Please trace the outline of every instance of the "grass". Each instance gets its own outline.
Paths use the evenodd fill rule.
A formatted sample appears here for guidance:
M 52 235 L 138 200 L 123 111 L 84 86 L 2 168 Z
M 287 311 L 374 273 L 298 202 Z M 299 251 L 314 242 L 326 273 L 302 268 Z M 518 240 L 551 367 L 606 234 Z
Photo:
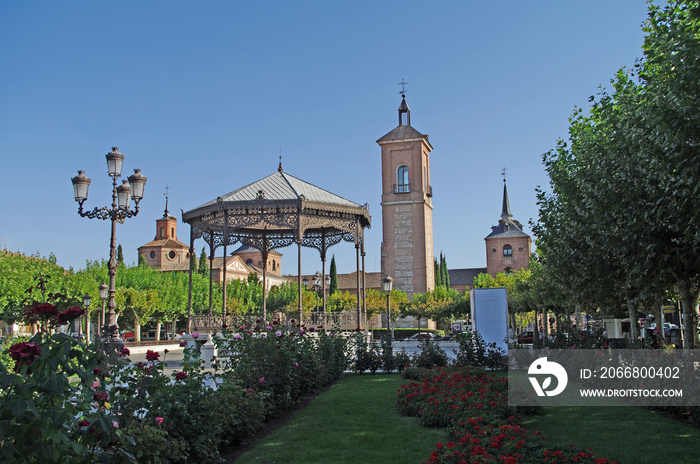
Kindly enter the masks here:
M 390 464 L 421 463 L 427 461 L 437 442 L 446 442 L 447 430 L 421 427 L 417 419 L 399 416 L 396 410 L 396 393 L 401 384 L 408 382 L 395 374 L 383 375 L 348 375 L 294 415 L 286 425 L 270 434 L 252 449 L 238 458 L 235 464 L 265 463 L 314 464 L 318 463 L 349 464 Z M 543 431 L 549 445 L 573 445 L 578 448 L 589 449 L 597 456 L 624 464 L 656 464 L 660 463 L 693 464 L 700 463 L 700 430 L 644 408 L 619 406 L 615 407 L 544 407 L 540 415 L 523 417 L 520 422 L 526 429 Z
M 529 430 L 540 430 L 547 438 L 547 444 L 562 445 L 574 444 L 575 447 L 589 449 L 598 457 L 602 457 L 624 464 L 655 464 L 662 463 L 685 464 L 697 464 L 700 460 L 700 430 L 644 408 L 620 406 L 616 407 L 544 407 L 540 415 L 523 418 L 521 424 Z
M 348 375 L 293 416 L 285 426 L 273 432 L 252 449 L 236 459 L 236 464 L 260 463 L 311 464 L 319 463 L 348 464 L 392 464 L 419 463 L 427 461 L 437 442 L 443 442 L 447 436 L 446 429 L 431 429 L 421 426 L 417 419 L 400 416 L 396 411 L 396 393 L 401 384 L 407 382 L 395 374 L 376 375 Z

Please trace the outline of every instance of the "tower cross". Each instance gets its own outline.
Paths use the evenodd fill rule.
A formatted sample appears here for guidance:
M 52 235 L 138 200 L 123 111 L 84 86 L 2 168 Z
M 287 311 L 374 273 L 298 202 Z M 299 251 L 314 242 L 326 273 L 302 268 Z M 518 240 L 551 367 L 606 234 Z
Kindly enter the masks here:
M 506 175 L 507 169 L 504 165 L 501 172 L 501 174 L 503 177 L 503 181 L 506 182 Z
M 402 97 L 405 97 L 406 91 L 404 86 L 408 84 L 403 78 L 402 80 L 398 85 L 402 86 L 400 93 Z

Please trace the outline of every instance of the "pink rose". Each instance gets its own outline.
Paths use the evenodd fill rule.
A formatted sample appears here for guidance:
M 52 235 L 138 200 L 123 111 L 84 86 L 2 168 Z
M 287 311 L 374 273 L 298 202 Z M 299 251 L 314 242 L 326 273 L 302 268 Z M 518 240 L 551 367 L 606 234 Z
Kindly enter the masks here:
M 155 422 L 159 424 L 163 424 L 162 423 L 164 419 L 164 418 L 159 416 L 155 418 Z

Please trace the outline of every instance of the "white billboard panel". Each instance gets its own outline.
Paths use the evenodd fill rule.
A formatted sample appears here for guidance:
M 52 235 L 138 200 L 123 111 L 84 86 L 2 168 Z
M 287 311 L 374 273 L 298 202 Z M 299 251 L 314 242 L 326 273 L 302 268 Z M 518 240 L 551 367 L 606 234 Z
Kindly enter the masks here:
M 471 313 L 472 329 L 478 331 L 486 343 L 491 343 L 495 342 L 497 346 L 503 349 L 507 352 L 508 322 L 508 317 L 507 294 L 505 288 L 482 288 L 478 289 L 472 289 L 470 293 Z

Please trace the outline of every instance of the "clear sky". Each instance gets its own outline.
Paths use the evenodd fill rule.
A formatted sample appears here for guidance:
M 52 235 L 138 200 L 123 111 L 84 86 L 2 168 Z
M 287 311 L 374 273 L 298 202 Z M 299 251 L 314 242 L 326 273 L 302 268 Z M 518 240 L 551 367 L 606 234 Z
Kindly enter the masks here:
M 148 180 L 139 215 L 118 226 L 117 241 L 123 246 L 126 263 L 137 262 L 137 248 L 155 237 L 155 220 L 163 215 L 166 185 L 170 194 L 170 212 L 176 215 L 275 172 L 281 150 L 285 172 L 360 204 L 369 203 L 373 222 L 366 234 L 367 271 L 380 271 L 381 215 L 380 148 L 375 141 L 398 125 L 399 82 L 405 79 L 412 126 L 430 135 L 435 255 L 445 253 L 449 268 L 485 267 L 485 237 L 501 215 L 502 167 L 506 166 L 512 214 L 524 224 L 537 217 L 535 187 L 549 185 L 540 158 L 567 134 L 569 116 L 624 66 L 631 67 L 641 55 L 646 4 L 643 0 L 391 1 L 127 1 L 115 2 L 3 0 L 0 11 L 0 248 L 45 256 L 55 253 L 59 265 L 81 269 L 87 260 L 108 258 L 110 222 L 78 217 L 70 180 L 82 168 L 92 180 L 86 208 L 111 205 L 111 187 L 104 156 L 116 144 L 125 155 L 124 176 L 139 167 Z M 355 270 L 354 246 L 343 242 L 329 251 L 336 255 L 339 273 Z M 302 256 L 304 274 L 321 270 L 317 252 L 306 249 Z M 296 274 L 296 247 L 283 249 L 283 274 Z M 190 227 L 180 221 L 177 237 L 187 244 Z M 198 255 L 205 242 L 194 242 Z

